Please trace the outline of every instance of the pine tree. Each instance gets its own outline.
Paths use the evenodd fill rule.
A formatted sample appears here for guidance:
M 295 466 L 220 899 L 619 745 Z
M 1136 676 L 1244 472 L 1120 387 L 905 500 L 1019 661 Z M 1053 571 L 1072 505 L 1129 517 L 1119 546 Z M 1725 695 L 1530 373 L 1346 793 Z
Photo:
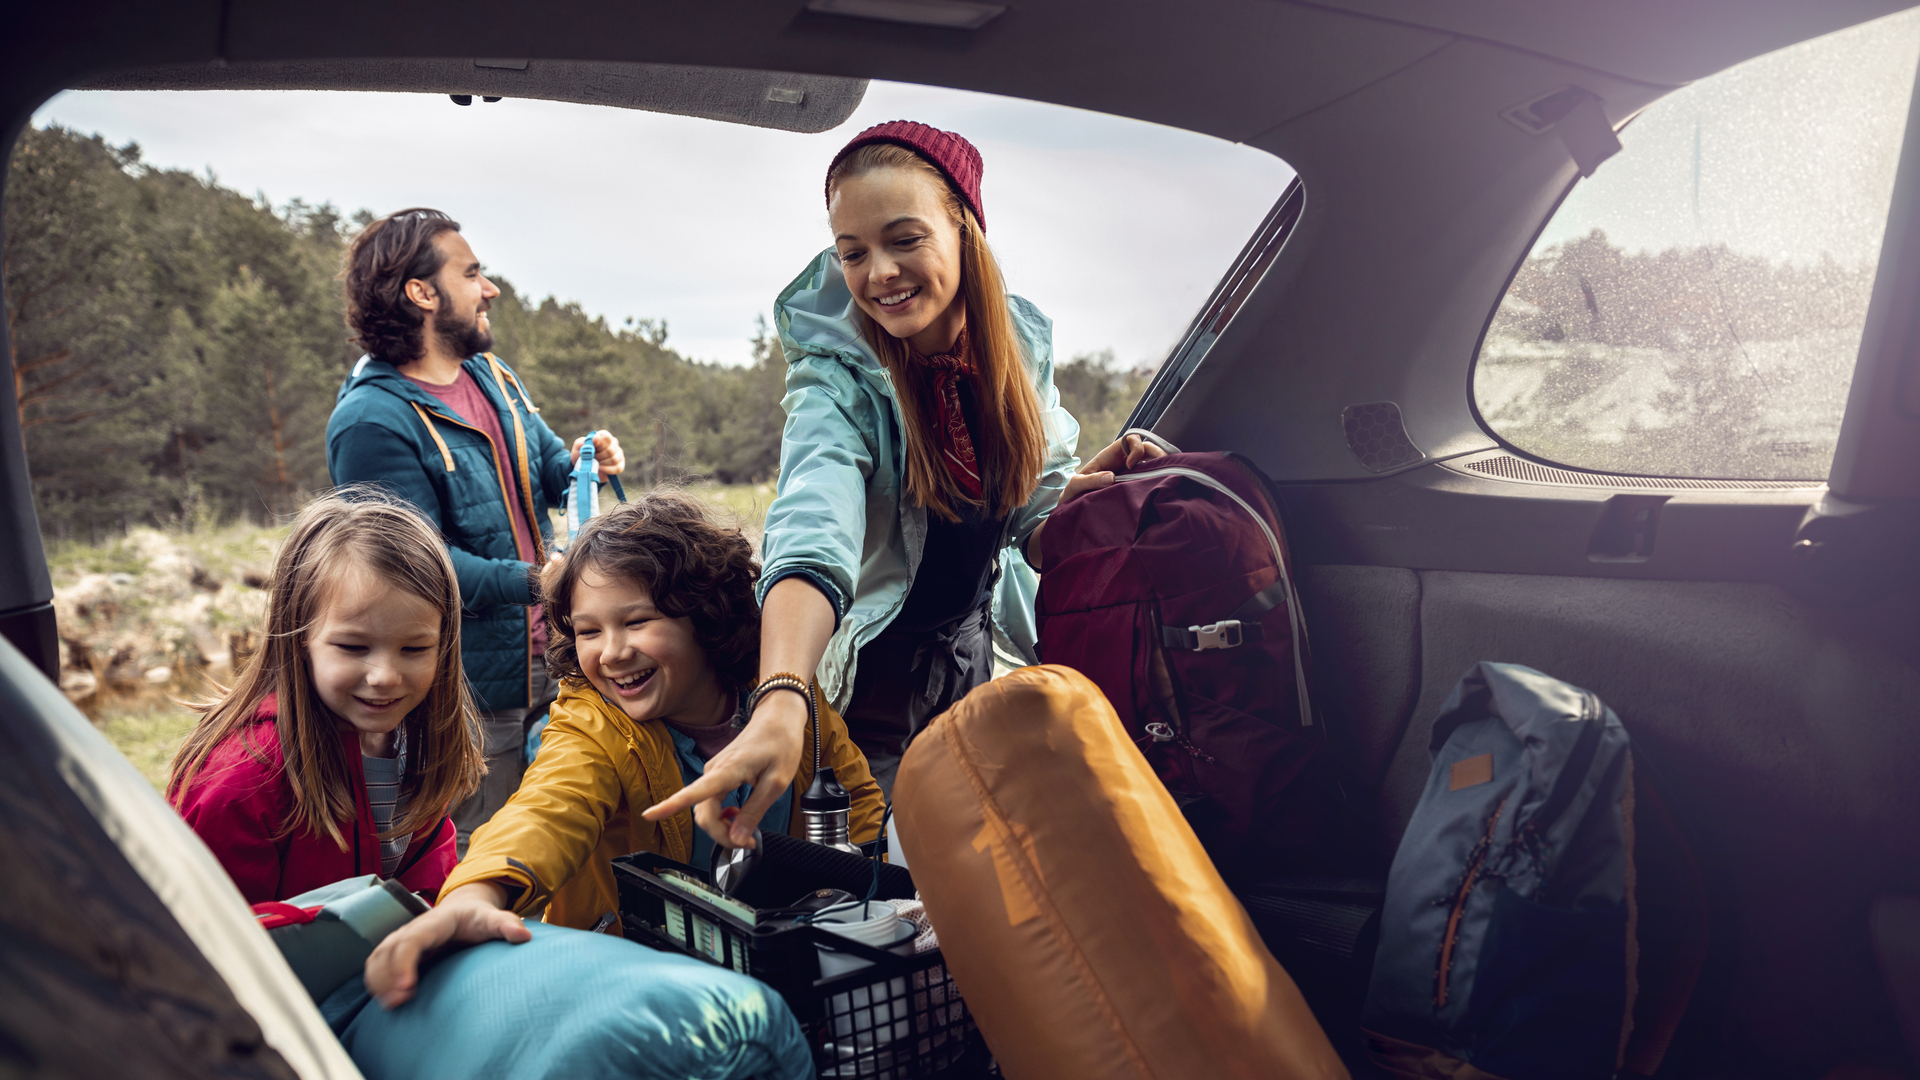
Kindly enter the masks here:
M 139 343 L 145 276 L 140 250 L 129 241 L 134 184 L 128 170 L 139 169 L 139 147 L 112 148 L 97 136 L 90 139 L 56 128 L 24 132 L 11 161 L 7 192 L 4 261 L 10 354 L 21 423 L 33 472 L 36 501 L 45 526 L 67 536 L 77 527 L 93 537 L 103 525 L 123 526 L 166 506 L 168 490 L 149 481 L 147 462 L 160 448 L 165 434 L 153 421 L 155 372 L 142 359 Z
M 192 470 L 203 491 L 212 493 L 215 506 L 224 512 L 263 520 L 295 511 L 307 494 L 326 489 L 324 433 L 333 402 L 331 371 L 303 338 L 298 314 L 244 266 L 235 281 L 218 289 L 208 307 L 206 344 L 201 358 L 198 427 L 205 439 L 192 456 Z
M 715 423 L 702 445 L 704 459 L 711 461 L 715 478 L 725 483 L 754 482 L 773 478 L 777 474 L 785 413 L 781 408 L 787 364 L 780 342 L 761 315 L 756 321 L 756 332 L 752 345 L 754 362 L 751 366 L 714 371 L 712 400 Z

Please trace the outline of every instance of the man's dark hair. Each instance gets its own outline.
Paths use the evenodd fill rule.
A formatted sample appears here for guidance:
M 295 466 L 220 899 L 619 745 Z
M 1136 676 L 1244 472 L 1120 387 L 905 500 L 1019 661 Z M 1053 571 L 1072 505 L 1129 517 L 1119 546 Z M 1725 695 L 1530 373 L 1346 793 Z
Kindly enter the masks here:
M 725 688 L 736 691 L 751 685 L 757 678 L 761 613 L 753 591 L 761 572 L 749 542 L 740 529 L 716 524 L 704 503 L 673 490 L 656 490 L 593 518 L 576 537 L 563 562 L 550 563 L 542 575 L 540 592 L 550 636 L 545 655 L 548 672 L 556 679 L 582 679 L 571 618 L 572 594 L 584 569 L 645 585 L 656 608 L 670 619 L 690 615 L 694 636 Z
M 411 362 L 425 354 L 424 327 L 428 314 L 405 296 L 405 283 L 412 278 L 432 280 L 446 260 L 433 241 L 443 232 L 460 230 L 460 224 L 442 211 L 425 208 L 405 209 L 371 223 L 354 239 L 348 251 L 343 275 L 347 301 L 347 322 L 362 350 L 396 365 Z

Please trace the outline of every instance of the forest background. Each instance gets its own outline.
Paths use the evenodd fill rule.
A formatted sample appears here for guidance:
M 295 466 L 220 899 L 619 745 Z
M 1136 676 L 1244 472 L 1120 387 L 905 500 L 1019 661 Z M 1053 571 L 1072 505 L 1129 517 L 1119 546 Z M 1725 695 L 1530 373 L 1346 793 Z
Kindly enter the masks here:
M 54 580 L 62 654 L 61 687 L 157 786 L 194 715 L 180 703 L 212 692 L 251 650 L 265 605 L 265 574 L 287 517 L 310 495 L 329 487 L 323 438 L 338 388 L 360 352 L 348 339 L 339 273 L 347 242 L 374 215 L 296 200 L 277 207 L 225 187 L 213 175 L 147 166 L 138 148 L 53 126 L 25 131 L 14 149 L 6 188 L 4 266 L 9 346 L 35 501 Z M 498 353 L 520 372 L 547 420 L 565 440 L 597 428 L 616 432 L 628 452 L 628 487 L 677 483 L 725 508 L 756 540 L 778 467 L 785 357 L 762 317 L 748 366 L 702 363 L 672 348 L 665 317 L 612 326 L 570 301 L 522 296 L 504 274 L 489 272 L 502 293 L 489 311 Z M 1152 369 L 1122 370 L 1108 352 L 1056 364 L 1056 384 L 1091 445 L 1112 437 L 1144 389 Z
M 221 186 L 213 176 L 145 166 L 136 144 L 119 147 L 57 127 L 26 131 L 12 156 L 6 202 L 5 283 L 14 377 L 43 536 L 51 540 L 99 543 L 139 525 L 275 520 L 327 485 L 324 434 L 337 389 L 360 352 L 348 340 L 338 273 L 346 243 L 373 216 L 295 200 L 277 208 Z M 523 297 L 503 273 L 489 273 L 502 292 L 490 313 L 498 354 L 522 374 L 549 423 L 565 440 L 596 428 L 619 434 L 631 463 L 627 481 L 644 487 L 662 481 L 763 482 L 777 472 L 785 359 L 762 318 L 750 365 L 732 366 L 689 360 L 670 347 L 665 317 L 611 326 L 567 300 Z M 1103 442 L 1116 433 L 1151 372 L 1120 369 L 1107 354 L 1072 358 L 1056 368 L 1062 398 L 1092 440 Z

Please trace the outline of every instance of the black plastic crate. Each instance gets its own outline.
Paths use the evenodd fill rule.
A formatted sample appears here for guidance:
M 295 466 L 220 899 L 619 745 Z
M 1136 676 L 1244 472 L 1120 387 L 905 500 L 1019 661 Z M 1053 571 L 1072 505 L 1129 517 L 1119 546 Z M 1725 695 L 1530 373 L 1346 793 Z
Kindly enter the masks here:
M 969 1080 L 997 1075 L 986 1047 L 938 950 L 905 956 L 867 946 L 814 926 L 762 923 L 759 911 L 717 894 L 707 873 L 644 851 L 613 860 L 626 938 L 701 959 L 759 978 L 783 996 L 803 1028 L 819 1077 L 884 1080 Z M 871 962 L 871 966 L 821 979 L 817 946 L 822 945 Z

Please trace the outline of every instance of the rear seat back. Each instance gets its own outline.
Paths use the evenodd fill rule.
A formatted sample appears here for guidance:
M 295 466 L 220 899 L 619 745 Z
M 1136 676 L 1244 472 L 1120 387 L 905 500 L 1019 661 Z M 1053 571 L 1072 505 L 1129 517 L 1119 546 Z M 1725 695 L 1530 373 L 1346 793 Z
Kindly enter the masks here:
M 1901 636 L 1873 629 L 1915 619 L 1915 596 L 1892 601 L 1881 614 L 1814 610 L 1770 584 L 1670 582 L 1311 565 L 1300 568 L 1302 606 L 1315 647 L 1318 697 L 1333 741 L 1372 782 L 1382 850 L 1396 847 L 1428 778 L 1430 725 L 1459 675 L 1480 659 L 1522 663 L 1594 691 L 1617 711 L 1696 855 L 1713 922 L 1711 953 L 1668 1068 L 1693 1060 L 1756 1072 L 1786 1067 L 1818 1073 L 1847 1062 L 1911 1062 L 1871 952 L 1864 915 L 1872 897 L 1891 888 L 1920 892 L 1920 788 L 1909 775 L 1920 754 L 1920 725 L 1912 724 L 1912 702 L 1920 700 L 1920 662 L 1892 652 Z M 1691 873 L 1682 859 L 1643 866 L 1642 874 L 1671 879 Z M 1661 888 L 1684 893 L 1685 883 L 1667 879 Z

